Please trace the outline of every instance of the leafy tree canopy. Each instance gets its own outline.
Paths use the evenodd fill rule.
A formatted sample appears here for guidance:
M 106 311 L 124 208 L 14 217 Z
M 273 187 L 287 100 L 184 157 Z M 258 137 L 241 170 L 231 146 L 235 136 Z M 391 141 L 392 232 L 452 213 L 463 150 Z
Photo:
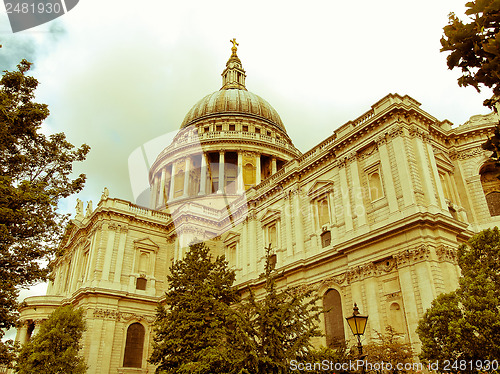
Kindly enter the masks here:
M 398 364 L 409 364 L 413 363 L 413 351 L 410 343 L 403 341 L 401 335 L 391 326 L 386 326 L 385 333 L 375 332 L 376 338 L 364 348 L 367 355 L 367 361 L 371 363 L 382 363 L 380 362 L 390 363 L 392 366 L 391 374 L 395 374 L 410 371 L 408 370 L 401 370 L 398 366 Z M 375 373 L 382 373 L 382 370 L 371 370 Z
M 500 355 L 500 231 L 497 227 L 480 232 L 472 237 L 468 242 L 460 247 L 457 253 L 458 263 L 462 271 L 459 288 L 454 292 L 438 296 L 433 302 L 431 307 L 420 322 L 417 329 L 422 345 L 422 352 L 420 356 L 423 360 L 454 360 L 458 358 L 475 362 L 498 359 Z M 471 370 L 470 366 L 461 372 L 480 372 L 482 368 L 474 365 Z
M 500 96 L 500 0 L 474 0 L 466 3 L 468 20 L 464 22 L 453 13 L 449 14 L 449 23 L 444 28 L 444 35 L 441 40 L 442 51 L 450 53 L 447 58 L 448 69 L 460 68 L 463 74 L 458 80 L 459 86 L 473 86 L 478 92 L 481 85 L 491 88 L 496 96 Z M 493 102 L 487 101 L 485 105 L 491 106 Z
M 86 372 L 87 367 L 82 356 L 78 356 L 78 352 L 81 347 L 79 343 L 85 329 L 85 325 L 83 319 L 83 311 L 80 309 L 76 310 L 70 305 L 57 308 L 48 319 L 41 324 L 39 332 L 28 341 L 23 347 L 20 352 L 15 369 L 16 372 L 22 374 L 57 374 L 61 373 L 82 374 Z
M 33 101 L 38 81 L 26 74 L 32 65 L 24 59 L 18 66 L 18 70 L 11 72 L 5 71 L 0 81 L 0 338 L 4 330 L 14 326 L 17 318 L 17 299 L 19 288 L 27 287 L 39 281 L 46 280 L 49 271 L 43 261 L 48 260 L 53 256 L 60 241 L 67 217 L 57 212 L 57 205 L 59 200 L 81 190 L 85 180 L 85 174 L 71 180 L 72 164 L 76 161 L 83 161 L 90 148 L 86 144 L 75 150 L 62 133 L 46 136 L 40 132 L 42 124 L 49 114 L 47 106 Z M 5 362 L 5 357 L 0 354 L 0 363 Z
M 266 251 L 265 271 L 261 276 L 265 281 L 265 292 L 262 298 L 257 298 L 250 288 L 248 297 L 239 308 L 240 326 L 242 332 L 238 350 L 241 354 L 235 368 L 235 373 L 260 374 L 276 374 L 287 373 L 291 360 L 296 359 L 303 362 L 310 354 L 312 348 L 311 339 L 322 335 L 318 327 L 319 315 L 323 312 L 317 304 L 318 298 L 314 296 L 313 290 L 297 288 L 287 288 L 279 290 L 276 283 L 281 274 L 274 269 L 274 262 L 270 246 Z
M 226 373 L 230 371 L 231 354 L 235 331 L 234 315 L 229 306 L 239 299 L 233 286 L 235 273 L 227 268 L 227 263 L 223 257 L 212 258 L 209 247 L 201 243 L 191 245 L 184 259 L 173 264 L 168 277 L 169 289 L 166 293 L 164 302 L 158 306 L 154 330 L 155 334 L 150 362 L 158 365 L 157 372 L 166 373 L 206 374 L 217 373 Z

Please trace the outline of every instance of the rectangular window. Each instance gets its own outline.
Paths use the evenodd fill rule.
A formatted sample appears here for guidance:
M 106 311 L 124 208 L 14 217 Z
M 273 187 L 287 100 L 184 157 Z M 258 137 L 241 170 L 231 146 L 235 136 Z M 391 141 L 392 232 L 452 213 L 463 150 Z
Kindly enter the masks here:
M 136 289 L 141 290 L 146 290 L 147 280 L 146 278 L 140 277 L 136 279 Z
M 378 171 L 376 172 L 370 173 L 368 177 L 369 185 L 370 197 L 371 201 L 374 201 L 378 199 L 383 197 L 383 195 L 382 184 L 379 172 Z
M 330 246 L 331 242 L 331 233 L 330 231 L 326 231 L 322 233 L 321 236 L 322 247 L 324 248 Z
M 277 230 L 276 223 L 274 223 L 267 226 L 267 243 L 265 244 L 270 244 L 272 249 L 276 249 L 278 244 L 277 241 Z

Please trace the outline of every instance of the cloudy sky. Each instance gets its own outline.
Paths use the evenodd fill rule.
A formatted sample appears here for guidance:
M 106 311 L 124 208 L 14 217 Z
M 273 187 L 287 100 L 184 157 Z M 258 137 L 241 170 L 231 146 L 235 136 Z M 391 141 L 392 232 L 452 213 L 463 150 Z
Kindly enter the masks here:
M 465 0 L 423 0 L 419 1 L 391 0 L 359 0 L 355 2 L 333 0 L 289 1 L 179 1 L 81 0 L 76 7 L 62 17 L 36 28 L 12 34 L 4 7 L 0 16 L 0 70 L 12 70 L 23 57 L 35 63 L 32 73 L 40 82 L 36 100 L 49 104 L 51 115 L 43 130 L 49 132 L 65 132 L 73 145 L 88 143 L 92 149 L 86 162 L 76 167 L 76 171 L 86 173 L 89 179 L 79 199 L 98 201 L 104 186 L 109 187 L 111 197 L 133 199 L 127 161 L 133 150 L 158 137 L 176 130 L 187 112 L 202 97 L 220 88 L 222 71 L 230 54 L 230 41 L 234 36 L 239 43 L 238 54 L 247 73 L 247 88 L 270 102 L 279 113 L 295 145 L 304 152 L 331 134 L 337 127 L 369 110 L 371 105 L 389 93 L 408 94 L 423 104 L 422 108 L 440 120 L 448 119 L 456 125 L 464 123 L 471 115 L 488 113 L 481 103 L 492 94 L 488 89 L 479 94 L 472 88 L 460 88 L 455 81 L 460 73 L 447 70 L 445 54 L 439 52 L 442 28 L 447 22 L 449 11 L 463 16 Z M 60 205 L 62 209 L 73 212 L 77 195 Z

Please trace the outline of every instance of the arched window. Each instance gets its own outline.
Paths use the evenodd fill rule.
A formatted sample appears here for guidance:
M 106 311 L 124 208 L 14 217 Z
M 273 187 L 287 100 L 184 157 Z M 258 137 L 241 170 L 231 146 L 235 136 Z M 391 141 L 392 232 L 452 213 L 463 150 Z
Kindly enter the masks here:
M 123 364 L 123 367 L 128 367 L 141 368 L 143 359 L 143 350 L 145 333 L 145 329 L 143 325 L 139 323 L 133 323 L 128 327 L 126 341 Z
M 481 182 L 486 199 L 486 200 L 491 216 L 500 216 L 500 179 L 498 179 L 500 172 L 496 170 L 493 164 L 486 164 L 480 172 Z
M 329 198 L 325 197 L 317 201 L 318 205 L 318 215 L 320 229 L 323 225 L 330 223 L 330 217 L 328 199 Z
M 344 323 L 340 293 L 336 290 L 330 289 L 323 295 L 323 304 L 325 312 L 325 330 L 327 347 L 332 348 L 340 347 L 345 342 Z
M 276 249 L 277 247 L 277 231 L 276 224 L 273 224 L 268 227 L 268 239 L 269 243 L 271 246 L 271 248 Z
M 404 326 L 403 313 L 399 304 L 395 302 L 390 305 L 389 319 L 390 317 L 389 323 L 394 329 L 395 331 L 399 333 L 403 333 L 405 329 L 404 330 Z
M 378 172 L 375 172 L 369 175 L 370 200 L 372 201 L 376 200 L 382 197 L 383 195 L 381 180 L 380 176 Z
M 142 252 L 140 255 L 138 271 L 140 272 L 138 273 L 148 273 L 149 271 L 149 265 L 148 267 L 149 261 L 149 257 L 148 253 L 146 253 Z

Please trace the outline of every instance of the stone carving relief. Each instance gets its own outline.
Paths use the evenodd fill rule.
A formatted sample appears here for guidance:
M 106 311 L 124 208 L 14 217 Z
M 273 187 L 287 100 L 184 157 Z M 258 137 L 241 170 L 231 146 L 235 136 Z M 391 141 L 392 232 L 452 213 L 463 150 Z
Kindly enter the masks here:
M 457 263 L 456 250 L 451 247 L 442 245 L 436 248 L 436 254 L 439 260 L 442 261 L 449 261 L 455 263 Z
M 401 251 L 393 257 L 378 262 L 374 262 L 367 264 L 349 268 L 343 273 L 327 278 L 322 282 L 320 287 L 324 286 L 328 287 L 333 285 L 340 286 L 363 280 L 364 279 L 373 276 L 377 276 L 397 270 L 398 267 L 428 259 L 430 255 L 430 250 L 427 245 L 422 245 L 414 249 Z M 441 249 L 441 254 L 445 249 Z
M 121 322 L 128 322 L 132 320 L 139 320 L 139 321 L 143 320 L 149 323 L 155 322 L 155 316 L 141 315 L 134 313 L 125 312 L 121 312 L 114 310 L 98 309 L 94 309 L 93 316 L 95 318 L 102 319 L 106 319 L 113 320 Z
M 414 126 L 410 126 L 409 131 L 409 135 L 412 137 L 417 137 L 421 139 L 425 142 L 430 141 L 430 137 L 429 134 L 416 126 L 412 125 Z
M 401 252 L 395 256 L 398 266 L 406 265 L 412 263 L 417 262 L 428 259 L 430 254 L 430 250 L 427 245 L 422 245 L 418 247 L 418 248 Z
M 378 143 L 379 138 L 378 140 L 377 138 L 377 142 L 373 144 L 364 150 L 362 151 L 364 152 L 360 153 L 359 158 L 361 160 L 363 160 L 369 157 L 374 154 L 378 151 L 378 147 L 379 141 Z M 381 139 L 383 138 L 385 143 L 385 136 L 380 138 Z
M 453 160 L 464 160 L 470 158 L 486 155 L 487 151 L 486 151 L 480 146 L 478 147 L 472 148 L 464 150 L 459 152 L 455 151 L 450 151 L 450 158 Z

